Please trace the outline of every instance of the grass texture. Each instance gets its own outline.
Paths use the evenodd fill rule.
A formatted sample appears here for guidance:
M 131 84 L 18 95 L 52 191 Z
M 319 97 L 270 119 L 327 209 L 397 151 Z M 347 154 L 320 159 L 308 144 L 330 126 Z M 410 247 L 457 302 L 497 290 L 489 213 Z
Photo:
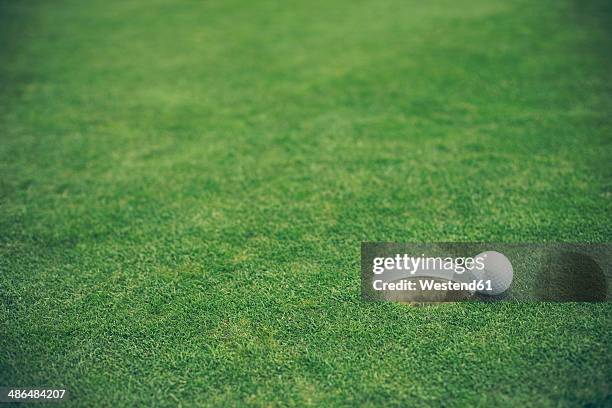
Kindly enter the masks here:
M 416 308 L 398 304 L 363 302 L 360 297 L 360 242 L 365 241 L 418 242 L 463 241 L 526 242 L 609 242 L 612 235 L 611 7 L 604 2 L 467 0 L 415 1 L 86 1 L 0 1 L 0 385 L 67 387 L 73 406 L 245 406 L 439 405 L 450 406 L 608 406 L 612 403 L 611 304 L 549 303 L 454 304 Z

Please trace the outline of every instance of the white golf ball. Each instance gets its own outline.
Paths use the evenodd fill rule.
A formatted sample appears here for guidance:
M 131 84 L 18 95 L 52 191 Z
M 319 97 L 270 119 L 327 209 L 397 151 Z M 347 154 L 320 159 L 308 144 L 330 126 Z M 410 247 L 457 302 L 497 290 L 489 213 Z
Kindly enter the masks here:
M 501 294 L 510 288 L 513 278 L 513 268 L 508 258 L 504 255 L 495 251 L 487 251 L 476 255 L 475 259 L 479 258 L 479 257 L 483 259 L 484 268 L 480 269 L 474 268 L 471 271 L 475 279 L 486 281 L 490 280 L 491 286 L 491 290 L 486 289 L 478 292 L 490 295 L 497 295 Z

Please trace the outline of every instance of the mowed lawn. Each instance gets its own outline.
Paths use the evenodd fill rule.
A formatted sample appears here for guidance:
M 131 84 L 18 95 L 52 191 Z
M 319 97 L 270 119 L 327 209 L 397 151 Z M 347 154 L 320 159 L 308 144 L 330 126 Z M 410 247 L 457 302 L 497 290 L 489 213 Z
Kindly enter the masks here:
M 543 303 L 455 304 L 425 307 L 363 302 L 360 297 L 360 242 L 369 241 L 609 242 L 612 236 L 612 65 L 611 6 L 605 2 L 468 0 L 420 1 L 16 1 L 0 1 L 0 385 L 64 387 L 73 406 L 237 405 L 390 405 L 503 406 L 612 405 L 612 308 L 611 304 Z

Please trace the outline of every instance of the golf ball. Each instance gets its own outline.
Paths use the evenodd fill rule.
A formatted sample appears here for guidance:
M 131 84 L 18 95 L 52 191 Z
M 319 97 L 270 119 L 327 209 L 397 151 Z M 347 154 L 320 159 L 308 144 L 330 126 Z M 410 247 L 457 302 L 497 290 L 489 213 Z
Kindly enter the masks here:
M 504 255 L 495 251 L 488 251 L 478 254 L 475 258 L 482 258 L 484 267 L 481 269 L 472 268 L 471 272 L 475 279 L 487 281 L 489 280 L 491 284 L 491 290 L 486 289 L 478 292 L 490 295 L 499 295 L 509 289 L 513 279 L 513 268 L 508 258 Z

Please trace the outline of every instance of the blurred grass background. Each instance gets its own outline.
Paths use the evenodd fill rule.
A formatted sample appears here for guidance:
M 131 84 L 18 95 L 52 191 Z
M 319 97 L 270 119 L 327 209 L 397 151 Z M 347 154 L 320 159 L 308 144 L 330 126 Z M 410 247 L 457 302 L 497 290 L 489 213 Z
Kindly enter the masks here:
M 420 308 L 360 301 L 359 250 L 361 241 L 609 242 L 611 235 L 611 7 L 608 2 L 536 1 L 297 1 L 55 2 L 2 0 L 0 8 L 0 385 L 67 387 L 74 405 L 423 405 L 611 405 L 610 304 L 457 304 Z

